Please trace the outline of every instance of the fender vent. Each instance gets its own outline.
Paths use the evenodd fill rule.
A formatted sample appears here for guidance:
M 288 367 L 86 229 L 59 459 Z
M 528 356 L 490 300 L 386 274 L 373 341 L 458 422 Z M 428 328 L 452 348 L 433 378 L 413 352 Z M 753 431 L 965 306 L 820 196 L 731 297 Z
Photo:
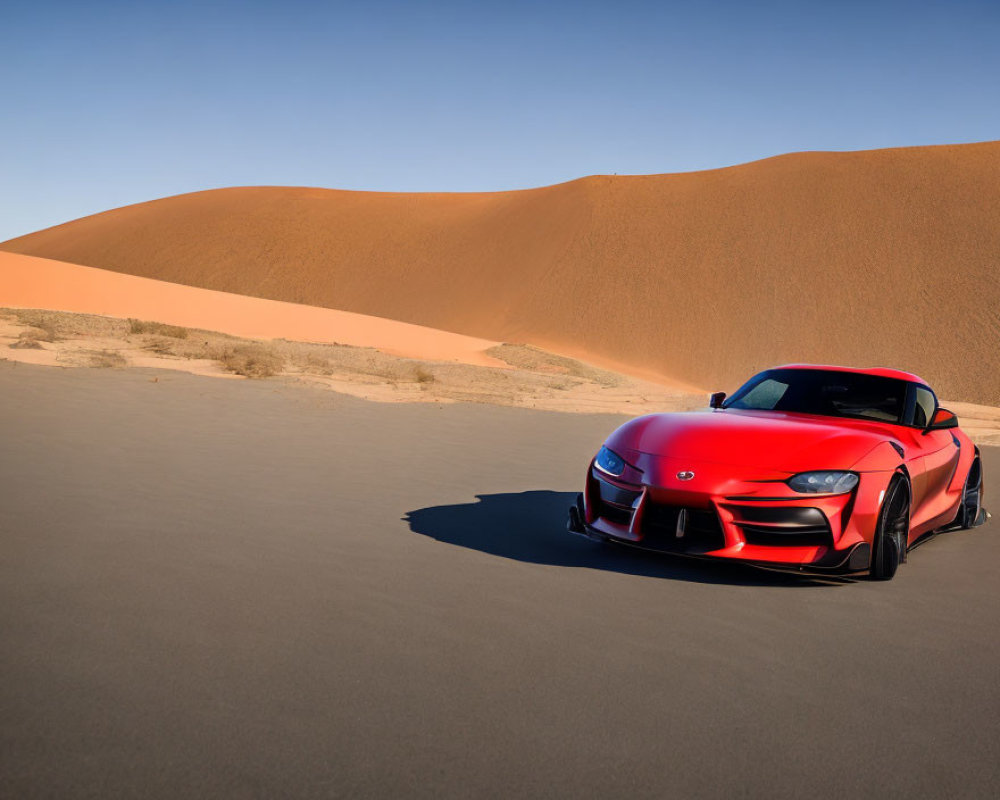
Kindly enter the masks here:
M 904 448 L 898 443 L 893 441 L 889 441 L 889 443 L 896 451 L 900 457 L 904 457 L 905 453 Z

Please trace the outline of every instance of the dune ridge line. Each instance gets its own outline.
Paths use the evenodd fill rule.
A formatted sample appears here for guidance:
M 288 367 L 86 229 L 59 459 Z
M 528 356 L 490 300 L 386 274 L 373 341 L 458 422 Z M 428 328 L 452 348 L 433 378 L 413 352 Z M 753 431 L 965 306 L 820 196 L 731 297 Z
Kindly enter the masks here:
M 731 390 L 756 370 L 791 361 L 897 367 L 922 375 L 941 395 L 1000 406 L 1000 381 L 996 377 L 1000 336 L 1000 142 L 841 153 L 798 153 L 713 171 L 649 176 L 596 176 L 540 189 L 476 194 L 402 194 L 273 187 L 222 189 L 176 196 L 104 212 L 6 242 L 0 249 L 221 291 L 374 315 L 495 341 L 529 342 L 572 355 L 608 359 L 696 386 Z

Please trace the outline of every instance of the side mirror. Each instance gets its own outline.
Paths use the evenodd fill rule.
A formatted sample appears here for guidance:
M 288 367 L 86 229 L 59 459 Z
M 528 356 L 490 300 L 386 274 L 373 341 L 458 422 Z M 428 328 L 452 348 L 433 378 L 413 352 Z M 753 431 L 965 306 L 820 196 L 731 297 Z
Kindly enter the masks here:
M 709 404 L 711 409 L 717 409 L 722 408 L 723 403 L 727 396 L 726 392 L 716 392 L 710 395 Z
M 958 428 L 958 421 L 957 417 L 954 413 L 947 409 L 939 407 L 935 412 L 930 422 L 924 431 L 925 434 L 935 430 L 942 430 Z

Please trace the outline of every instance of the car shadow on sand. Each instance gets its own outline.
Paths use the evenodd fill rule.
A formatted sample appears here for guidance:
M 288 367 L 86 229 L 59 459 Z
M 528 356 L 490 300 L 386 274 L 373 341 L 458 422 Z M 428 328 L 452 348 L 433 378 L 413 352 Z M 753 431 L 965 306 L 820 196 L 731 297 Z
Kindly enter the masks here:
M 524 492 L 478 495 L 476 502 L 428 507 L 408 512 L 404 518 L 412 531 L 444 542 L 519 561 L 557 566 L 608 570 L 633 575 L 703 583 L 758 586 L 828 586 L 843 583 L 845 579 L 806 576 L 758 569 L 738 564 L 719 563 L 668 556 L 615 545 L 596 542 L 568 533 L 565 526 L 568 508 L 575 500 L 575 493 L 537 490 Z

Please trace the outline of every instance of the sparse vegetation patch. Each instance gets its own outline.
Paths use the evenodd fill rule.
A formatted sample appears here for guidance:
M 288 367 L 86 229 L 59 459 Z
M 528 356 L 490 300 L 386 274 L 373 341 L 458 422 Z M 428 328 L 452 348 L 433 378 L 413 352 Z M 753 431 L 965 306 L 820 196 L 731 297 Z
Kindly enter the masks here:
M 158 355 L 174 355 L 174 343 L 168 339 L 158 337 L 150 340 L 143 344 L 143 349 Z
M 263 378 L 272 376 L 281 372 L 284 366 L 284 359 L 272 349 L 260 344 L 252 343 L 250 344 L 239 344 L 223 348 L 216 358 L 228 371 L 251 378 Z
M 334 370 L 333 366 L 328 358 L 316 353 L 308 352 L 305 357 L 304 362 L 304 367 L 307 372 L 314 373 L 320 375 L 329 375 L 333 374 Z
M 184 339 L 188 338 L 189 332 L 187 328 L 150 321 L 144 321 L 130 318 L 128 321 L 129 327 L 129 333 L 138 335 L 145 334 L 152 334 L 170 337 L 177 339 Z
M 9 345 L 10 348 L 19 349 L 44 349 L 42 344 L 34 338 L 27 337 L 22 334 L 18 340 Z
M 28 330 L 22 331 L 21 336 L 25 338 L 30 338 L 36 341 L 54 342 L 62 338 L 59 334 L 57 325 L 53 320 L 45 318 L 40 312 L 21 312 L 17 315 L 20 323 L 30 326 Z
M 128 361 L 122 354 L 116 351 L 104 349 L 97 351 L 87 351 L 87 355 L 89 359 L 89 366 L 97 368 L 110 368 L 121 369 L 128 366 Z
M 18 350 L 4 349 L 6 360 L 121 369 L 136 364 L 184 369 L 186 360 L 192 372 L 218 375 L 217 365 L 234 374 L 256 379 L 277 376 L 290 383 L 322 384 L 339 391 L 371 399 L 478 402 L 566 410 L 611 411 L 693 407 L 704 403 L 700 394 L 694 399 L 653 386 L 644 386 L 640 402 L 637 382 L 591 365 L 530 346 L 504 344 L 491 349 L 488 354 L 507 362 L 509 369 L 460 363 L 407 358 L 370 348 L 326 343 L 243 339 L 215 331 L 183 328 L 155 322 L 44 310 L 0 309 L 0 317 L 7 322 L 3 343 L 38 355 L 18 355 Z

